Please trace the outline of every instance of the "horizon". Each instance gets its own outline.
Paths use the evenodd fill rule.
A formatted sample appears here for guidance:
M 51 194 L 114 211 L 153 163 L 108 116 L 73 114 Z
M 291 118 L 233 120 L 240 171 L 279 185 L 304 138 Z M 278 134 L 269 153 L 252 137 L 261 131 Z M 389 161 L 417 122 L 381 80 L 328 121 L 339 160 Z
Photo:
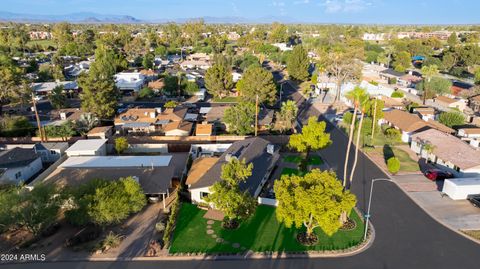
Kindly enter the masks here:
M 476 13 L 480 8 L 480 2 L 469 0 L 464 1 L 456 0 L 451 1 L 447 4 L 442 1 L 426 0 L 421 1 L 407 0 L 400 2 L 385 0 L 297 0 L 293 1 L 265 0 L 256 1 L 250 0 L 232 0 L 228 1 L 212 0 L 201 1 L 187 0 L 180 2 L 168 0 L 159 1 L 149 0 L 128 1 L 118 0 L 107 0 L 100 2 L 89 0 L 67 0 L 63 1 L 53 0 L 40 2 L 32 0 L 5 0 L 0 12 L 43 17 L 53 16 L 52 21 L 59 17 L 65 16 L 64 20 L 76 22 L 67 16 L 71 14 L 93 13 L 100 16 L 130 16 L 144 23 L 164 22 L 190 19 L 213 18 L 233 23 L 261 23 L 265 21 L 278 21 L 283 23 L 328 24 L 393 25 L 475 25 L 480 24 L 480 19 Z M 19 19 L 0 18 L 5 21 L 14 21 Z M 37 21 L 50 21 L 47 19 L 40 19 Z

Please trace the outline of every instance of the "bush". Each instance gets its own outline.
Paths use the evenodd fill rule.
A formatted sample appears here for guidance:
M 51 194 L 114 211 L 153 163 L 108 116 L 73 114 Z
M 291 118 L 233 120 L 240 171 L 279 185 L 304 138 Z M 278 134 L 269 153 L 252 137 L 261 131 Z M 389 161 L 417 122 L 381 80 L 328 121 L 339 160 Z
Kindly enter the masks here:
M 399 91 L 394 91 L 391 95 L 392 98 L 402 98 L 404 97 L 404 93 Z
M 118 247 L 123 239 L 123 236 L 113 233 L 115 232 L 110 231 L 109 233 L 102 242 L 102 250 L 106 250 L 111 248 L 115 248 Z
M 395 78 L 391 78 L 388 80 L 388 84 L 389 84 L 393 85 L 397 83 L 397 79 Z
M 393 142 L 398 142 L 400 139 L 401 135 L 400 131 L 394 128 L 387 128 L 384 133 L 386 137 L 392 141 Z
M 170 247 L 170 243 L 171 235 L 174 229 L 177 215 L 180 207 L 180 200 L 178 195 L 171 207 L 170 211 L 171 211 L 164 233 L 163 240 L 164 244 L 164 248 Z
M 166 230 L 164 229 L 166 228 L 164 223 L 160 221 L 161 222 L 157 222 L 155 226 L 155 230 L 160 233 Z
M 151 89 L 147 87 L 145 87 L 141 89 L 138 95 L 140 98 L 144 99 L 148 99 L 153 97 L 154 95 L 154 91 Z
M 346 112 L 343 116 L 343 122 L 347 124 L 351 124 L 353 117 L 353 113 L 349 112 Z
M 371 84 L 375 86 L 378 86 L 380 84 L 378 82 L 371 80 L 373 81 L 368 82 Z
M 395 174 L 400 170 L 400 162 L 396 157 L 392 157 L 387 160 L 387 166 L 390 173 Z

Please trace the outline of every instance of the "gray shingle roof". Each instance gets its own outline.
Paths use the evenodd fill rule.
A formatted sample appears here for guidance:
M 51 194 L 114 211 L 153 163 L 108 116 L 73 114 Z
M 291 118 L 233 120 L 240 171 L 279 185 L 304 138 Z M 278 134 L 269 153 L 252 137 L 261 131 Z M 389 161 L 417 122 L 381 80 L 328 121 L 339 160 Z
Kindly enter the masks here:
M 29 149 L 16 147 L 8 151 L 2 152 L 0 152 L 0 168 L 8 168 L 19 167 L 27 165 L 36 159 L 40 157 L 39 156 L 34 150 L 35 149 Z
M 244 191 L 247 190 L 253 195 L 267 171 L 276 160 L 275 156 L 267 153 L 267 145 L 271 143 L 262 138 L 257 137 L 255 138 L 251 138 L 233 143 L 229 149 L 225 151 L 211 169 L 206 173 L 195 183 L 189 188 L 194 189 L 212 186 L 216 182 L 220 180 L 221 172 L 221 168 L 223 164 L 227 163 L 226 156 L 229 154 L 236 157 L 241 160 L 245 159 L 246 164 L 253 163 L 252 175 L 244 182 L 240 183 L 240 189 Z

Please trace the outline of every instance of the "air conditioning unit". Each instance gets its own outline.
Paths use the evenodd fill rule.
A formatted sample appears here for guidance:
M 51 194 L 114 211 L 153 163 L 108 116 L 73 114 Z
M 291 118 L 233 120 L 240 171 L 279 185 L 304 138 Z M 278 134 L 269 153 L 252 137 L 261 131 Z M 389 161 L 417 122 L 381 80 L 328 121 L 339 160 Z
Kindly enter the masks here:
M 275 148 L 273 144 L 268 144 L 267 147 L 267 153 L 271 154 L 272 155 L 274 154 L 275 150 Z

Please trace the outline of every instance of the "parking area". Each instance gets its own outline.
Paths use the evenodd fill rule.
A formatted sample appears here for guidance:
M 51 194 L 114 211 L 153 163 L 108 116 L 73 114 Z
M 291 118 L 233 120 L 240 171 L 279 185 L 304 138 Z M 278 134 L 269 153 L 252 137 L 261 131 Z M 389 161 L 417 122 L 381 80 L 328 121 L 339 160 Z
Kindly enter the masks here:
M 394 177 L 395 182 L 405 191 L 407 192 L 412 199 L 426 211 L 434 217 L 452 228 L 458 230 L 480 230 L 480 208 L 474 207 L 468 200 L 453 200 L 447 196 L 442 194 L 443 181 L 434 182 L 429 180 L 422 175 L 416 174 L 412 174 L 408 175 L 400 175 Z

